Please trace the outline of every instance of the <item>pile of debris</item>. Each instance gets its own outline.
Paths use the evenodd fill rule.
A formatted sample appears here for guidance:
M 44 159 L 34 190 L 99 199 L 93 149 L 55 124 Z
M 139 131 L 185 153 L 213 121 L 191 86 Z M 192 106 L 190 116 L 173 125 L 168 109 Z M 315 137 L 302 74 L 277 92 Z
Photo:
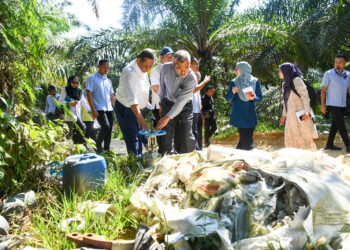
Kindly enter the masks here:
M 133 215 L 141 221 L 146 221 L 147 225 L 156 229 L 158 239 L 163 237 L 165 242 L 172 245 L 177 249 L 268 249 L 272 248 L 300 249 L 306 246 L 312 247 L 323 245 L 331 249 L 341 249 L 342 245 L 350 244 L 350 235 L 341 231 L 350 221 L 350 184 L 336 172 L 341 166 L 341 162 L 320 152 L 315 153 L 303 150 L 285 149 L 272 153 L 256 150 L 248 152 L 224 148 L 209 148 L 207 157 L 197 152 L 183 155 L 166 156 L 157 162 L 153 171 L 144 185 L 135 191 L 131 199 L 134 210 Z

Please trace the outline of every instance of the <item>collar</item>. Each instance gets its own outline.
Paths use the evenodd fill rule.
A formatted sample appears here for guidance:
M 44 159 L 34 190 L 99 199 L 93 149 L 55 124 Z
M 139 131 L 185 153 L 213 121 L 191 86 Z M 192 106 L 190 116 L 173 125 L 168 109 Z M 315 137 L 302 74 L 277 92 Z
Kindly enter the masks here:
M 96 74 L 101 77 L 105 79 L 106 77 L 107 79 L 107 75 L 103 76 L 100 72 L 97 72 Z
M 347 72 L 344 68 L 342 72 L 339 72 L 335 67 L 334 69 L 335 73 L 339 76 L 344 78 L 345 80 L 348 76 Z
M 143 77 L 148 73 L 146 72 L 142 72 L 137 62 L 137 60 L 134 60 L 131 64 L 131 65 L 134 69 L 138 76 Z

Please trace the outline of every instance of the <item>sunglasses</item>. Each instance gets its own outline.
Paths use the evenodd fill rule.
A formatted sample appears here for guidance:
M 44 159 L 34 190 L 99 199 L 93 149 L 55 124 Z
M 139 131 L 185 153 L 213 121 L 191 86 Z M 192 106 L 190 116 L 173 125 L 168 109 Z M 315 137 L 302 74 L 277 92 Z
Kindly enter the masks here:
M 76 84 L 80 83 L 77 81 L 72 81 L 71 83 Z

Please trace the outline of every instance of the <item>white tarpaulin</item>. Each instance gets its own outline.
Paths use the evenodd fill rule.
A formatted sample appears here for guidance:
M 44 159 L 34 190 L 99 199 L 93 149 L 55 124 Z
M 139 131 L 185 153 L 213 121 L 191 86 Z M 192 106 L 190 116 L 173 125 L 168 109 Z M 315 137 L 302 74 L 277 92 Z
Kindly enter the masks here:
M 269 249 L 270 246 L 275 248 L 300 249 L 306 245 L 308 240 L 314 244 L 321 238 L 326 238 L 328 243 L 341 232 L 343 226 L 350 223 L 350 184 L 337 173 L 335 169 L 341 169 L 341 162 L 320 152 L 315 152 L 293 149 L 285 149 L 270 153 L 258 150 L 246 151 L 215 147 L 209 149 L 207 158 L 196 152 L 190 154 L 167 156 L 157 162 L 151 175 L 143 185 L 135 191 L 131 198 L 132 205 L 137 209 L 139 218 L 147 218 L 147 222 L 150 226 L 160 222 L 158 233 L 167 233 L 166 240 L 178 249 L 190 249 L 194 238 L 205 237 L 209 235 L 216 235 L 219 240 L 218 248 L 225 249 Z

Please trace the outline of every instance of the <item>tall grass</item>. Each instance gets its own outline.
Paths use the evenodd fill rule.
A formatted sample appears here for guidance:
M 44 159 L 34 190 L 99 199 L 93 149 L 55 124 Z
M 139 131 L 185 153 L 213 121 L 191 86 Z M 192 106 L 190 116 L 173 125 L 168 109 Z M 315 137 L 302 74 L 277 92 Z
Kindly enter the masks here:
M 45 187 L 46 191 L 40 194 L 38 207 L 33 212 L 30 225 L 28 229 L 32 235 L 28 242 L 30 246 L 39 247 L 43 247 L 47 249 L 70 249 L 75 247 L 75 244 L 66 239 L 66 235 L 72 232 L 76 232 L 79 223 L 74 223 L 68 228 L 67 232 L 62 232 L 59 228 L 63 220 L 78 217 L 82 218 L 86 223 L 80 233 L 93 233 L 103 235 L 108 239 L 131 239 L 135 236 L 138 226 L 138 222 L 131 217 L 128 208 L 130 204 L 130 197 L 138 184 L 136 180 L 137 171 L 135 171 L 138 159 L 132 157 L 125 156 L 114 159 L 108 159 L 109 164 L 113 160 L 117 168 L 109 168 L 107 182 L 105 187 L 97 192 L 89 192 L 82 196 L 74 194 L 68 197 L 63 194 L 59 188 L 55 187 Z M 118 210 L 117 214 L 106 219 L 106 221 L 96 219 L 89 206 L 82 212 L 81 204 L 86 201 L 113 204 Z M 133 170 L 132 174 L 127 177 L 125 173 L 120 167 L 124 168 L 127 167 Z

